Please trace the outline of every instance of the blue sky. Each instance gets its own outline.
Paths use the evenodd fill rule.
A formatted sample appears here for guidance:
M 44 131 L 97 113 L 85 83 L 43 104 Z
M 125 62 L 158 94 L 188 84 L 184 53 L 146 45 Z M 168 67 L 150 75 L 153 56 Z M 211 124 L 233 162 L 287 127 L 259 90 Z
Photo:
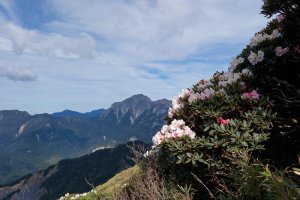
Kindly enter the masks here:
M 154 100 L 165 98 L 170 99 L 177 94 L 180 90 L 191 86 L 201 79 L 208 78 L 217 70 L 226 70 L 231 59 L 240 52 L 249 41 L 253 34 L 265 26 L 267 20 L 260 14 L 261 0 L 130 0 L 0 0 L 0 110 L 11 109 L 25 110 L 32 114 L 59 111 L 65 109 L 70 109 L 84 112 L 100 108 L 108 108 L 113 102 L 120 101 L 135 94 L 142 93 Z

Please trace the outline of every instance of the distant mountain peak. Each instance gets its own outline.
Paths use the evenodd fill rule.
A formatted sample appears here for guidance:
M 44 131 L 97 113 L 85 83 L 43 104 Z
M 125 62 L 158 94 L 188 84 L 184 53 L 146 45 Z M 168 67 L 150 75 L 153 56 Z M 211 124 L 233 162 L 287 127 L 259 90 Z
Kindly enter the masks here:
M 139 117 L 144 111 L 150 108 L 152 102 L 150 98 L 144 95 L 140 94 L 136 95 L 135 95 L 126 99 L 121 102 L 117 102 L 113 104 L 112 105 L 110 109 L 111 110 L 114 112 L 117 118 L 118 122 L 120 121 L 123 116 L 129 112 L 131 112 L 131 116 L 130 117 L 131 123 L 133 123 L 135 119 Z
M 52 116 L 57 117 L 66 117 L 75 116 L 79 116 L 83 114 L 81 113 L 76 111 L 68 110 L 70 109 L 66 109 L 61 112 L 54 112 L 52 115 Z
M 97 117 L 101 116 L 102 113 L 104 113 L 105 109 L 99 109 L 84 113 L 79 112 L 70 110 L 68 109 L 66 109 L 61 112 L 56 112 L 52 114 L 52 116 L 57 117 L 81 117 L 88 118 Z
M 29 113 L 25 111 L 13 110 L 1 110 L 0 112 L 0 116 L 1 114 L 6 115 L 19 115 L 30 116 L 30 114 Z
M 162 107 L 167 107 L 170 105 L 170 101 L 169 101 L 165 99 L 154 101 L 153 101 L 148 97 L 142 94 L 138 94 L 130 97 L 120 102 L 115 102 L 117 103 L 112 104 L 111 108 L 107 109 L 106 115 L 108 115 L 112 113 L 113 112 L 116 117 L 118 123 L 121 123 L 120 122 L 125 115 L 129 114 L 130 116 L 130 120 L 131 124 L 133 124 L 137 118 L 143 114 L 146 110 L 148 110 L 153 107 L 161 104 L 162 112 L 165 112 L 165 108 Z

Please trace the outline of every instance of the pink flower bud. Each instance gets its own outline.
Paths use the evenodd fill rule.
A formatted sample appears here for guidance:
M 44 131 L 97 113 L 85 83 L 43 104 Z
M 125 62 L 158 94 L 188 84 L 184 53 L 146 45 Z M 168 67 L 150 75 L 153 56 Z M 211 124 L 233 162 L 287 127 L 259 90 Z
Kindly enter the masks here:
M 224 119 L 221 117 L 217 117 L 217 122 L 221 124 L 222 125 L 226 125 L 231 121 L 228 119 Z

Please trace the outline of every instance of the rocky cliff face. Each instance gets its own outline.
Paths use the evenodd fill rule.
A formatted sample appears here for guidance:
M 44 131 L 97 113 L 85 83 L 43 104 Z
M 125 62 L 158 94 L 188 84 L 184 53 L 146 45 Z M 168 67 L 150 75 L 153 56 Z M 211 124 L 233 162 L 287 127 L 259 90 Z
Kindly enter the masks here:
M 33 200 L 37 200 L 41 198 L 45 193 L 45 189 L 41 187 L 42 183 L 55 173 L 57 169 L 55 166 L 54 168 L 50 169 L 46 174 L 45 171 L 40 171 L 32 175 L 28 175 L 15 183 L 8 185 L 0 187 L 0 199 L 19 200 L 29 199 Z
M 0 111 L 0 147 L 4 148 L 3 147 L 9 139 L 13 138 L 19 131 L 21 126 L 27 122 L 30 118 L 30 116 L 27 112 L 15 110 L 2 110 L 4 111 Z
M 128 98 L 121 102 L 117 102 L 113 104 L 112 104 L 111 108 L 107 111 L 103 117 L 104 117 L 112 113 L 116 116 L 117 123 L 120 123 L 123 117 L 129 112 L 130 114 L 130 121 L 132 125 L 136 119 L 148 109 L 150 108 L 152 103 L 151 99 L 141 94 L 138 95 L 135 95 L 129 98 Z
M 167 113 L 168 109 L 171 105 L 170 101 L 165 99 L 161 100 L 153 101 L 147 97 L 143 95 L 139 94 L 140 95 L 135 95 L 121 102 L 114 103 L 101 117 L 101 128 L 104 133 L 109 133 L 109 137 L 117 141 L 123 141 L 133 137 L 143 141 L 150 142 L 152 137 L 155 132 L 159 130 L 164 123 L 163 118 Z

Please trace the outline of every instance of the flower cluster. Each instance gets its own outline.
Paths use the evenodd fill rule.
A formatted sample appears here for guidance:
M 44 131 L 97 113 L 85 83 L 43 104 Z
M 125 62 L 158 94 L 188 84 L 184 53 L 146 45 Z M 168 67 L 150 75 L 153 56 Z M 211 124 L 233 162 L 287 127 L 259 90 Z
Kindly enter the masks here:
M 252 51 L 251 51 L 249 56 L 248 57 L 249 62 L 253 65 L 255 65 L 259 62 L 262 62 L 264 58 L 264 52 L 260 50 L 259 50 L 257 54 L 256 54 Z
M 229 85 L 235 82 L 239 79 L 240 79 L 240 75 L 242 74 L 238 73 L 234 73 L 230 71 L 226 71 L 228 72 L 224 72 L 224 73 L 219 75 L 218 78 L 219 80 L 218 85 L 221 86 L 226 86 L 228 83 Z
M 277 30 L 273 30 L 272 34 L 260 33 L 256 34 L 253 38 L 251 38 L 250 42 L 250 46 L 253 47 L 254 47 L 258 45 L 262 42 L 268 40 L 272 40 L 276 38 L 281 36 L 281 33 Z
M 191 92 L 191 93 L 188 99 L 189 103 L 192 103 L 198 100 L 202 100 L 209 99 L 213 97 L 215 93 L 215 90 L 211 88 L 207 88 L 205 89 L 204 90 L 204 91 L 200 93 L 196 92 Z
M 280 46 L 275 48 L 275 53 L 277 57 L 280 57 L 285 54 L 289 52 L 289 47 L 283 48 Z
M 88 193 L 84 192 L 86 193 L 72 195 L 68 193 L 67 193 L 63 196 L 58 199 L 61 200 L 62 200 L 66 198 L 67 199 L 73 200 L 78 199 L 82 197 L 84 197 L 88 195 Z M 93 189 L 89 192 L 95 193 L 95 194 L 97 193 L 96 190 Z
M 172 103 L 172 107 L 169 108 L 168 112 L 168 116 L 171 120 L 175 115 L 176 111 L 177 111 L 182 108 L 184 108 L 185 104 L 191 104 L 200 101 L 204 101 L 212 98 L 216 95 L 214 94 L 220 93 L 224 94 L 226 93 L 223 88 L 227 86 L 236 82 L 243 76 L 252 76 L 252 72 L 248 69 L 242 69 L 242 71 L 237 73 L 234 73 L 234 72 L 230 70 L 225 72 L 215 74 L 214 78 L 215 82 L 217 79 L 217 85 L 220 86 L 217 91 L 216 89 L 215 91 L 215 84 L 210 79 L 209 81 L 201 80 L 199 82 L 195 87 L 194 89 L 183 89 L 180 94 L 179 94 L 173 98 Z M 242 63 L 243 59 L 242 58 L 238 58 L 236 62 L 238 63 Z M 245 83 L 241 81 L 241 85 L 245 85 Z
M 176 119 L 172 121 L 170 125 L 164 125 L 161 130 L 162 131 L 157 132 L 155 136 L 152 139 L 154 146 L 157 146 L 162 143 L 171 139 L 175 139 L 186 136 L 192 138 L 192 140 L 196 136 L 195 132 L 190 129 L 190 127 L 186 126 L 184 121 L 182 120 L 176 120 Z
M 174 97 L 172 101 L 173 110 L 175 111 L 181 108 L 183 108 L 184 105 L 183 104 L 181 100 L 182 99 L 186 97 L 189 97 L 191 92 L 189 89 L 183 89 L 179 95 Z
M 254 90 L 248 93 L 243 93 L 242 98 L 250 100 L 258 100 L 259 99 L 259 95 L 256 90 Z
M 183 99 L 186 98 L 187 98 L 189 103 L 191 103 L 201 100 L 209 99 L 213 97 L 215 93 L 214 89 L 210 88 L 206 88 L 201 92 L 196 92 L 192 89 L 183 89 L 181 93 L 173 98 L 172 103 L 172 108 L 169 108 L 168 113 L 169 118 L 173 118 L 175 112 L 184 107 Z M 205 82 L 207 83 L 205 85 L 207 86 L 209 82 Z
M 87 195 L 87 193 L 82 193 L 84 194 L 76 194 L 76 195 L 71 197 L 70 199 L 73 200 L 77 199 L 81 197 L 83 197 Z M 69 197 L 70 195 L 71 194 L 67 193 L 65 195 L 59 198 L 59 200 L 61 200 L 65 198 L 65 197 Z
M 198 91 L 199 90 L 203 90 L 201 89 L 206 88 L 213 85 L 211 81 L 201 80 L 200 80 L 197 86 Z
M 230 71 L 234 71 L 238 65 L 243 63 L 244 62 L 244 58 L 240 57 L 236 58 L 234 58 L 230 63 Z
M 237 68 L 240 65 L 245 62 L 246 58 L 242 57 L 235 57 L 231 62 L 228 71 L 215 73 L 212 79 L 208 80 L 201 80 L 192 88 L 182 90 L 181 93 L 174 97 L 172 101 L 172 107 L 168 111 L 168 115 L 169 119 L 180 118 L 180 113 L 178 111 L 188 105 L 211 99 L 215 96 L 223 98 L 226 94 L 228 87 L 238 82 L 242 91 L 248 89 L 248 83 L 243 82 L 249 77 L 253 75 L 251 70 L 248 70 L 251 66 L 243 66 L 241 69 Z M 160 132 L 157 133 L 153 138 L 153 142 L 155 146 L 171 138 L 176 138 L 191 133 L 192 138 L 194 135 L 193 133 L 187 126 L 186 133 L 184 128 L 178 129 L 179 130 L 170 127 L 174 127 L 174 123 L 182 122 L 184 127 L 184 121 L 180 120 L 173 120 L 170 126 L 165 125 Z M 256 34 L 251 40 L 250 47 L 254 47 L 258 45 L 262 42 L 266 40 L 272 40 L 282 36 L 278 29 L 274 29 L 271 34 L 261 33 Z M 263 50 L 255 50 L 253 48 L 247 58 L 248 60 L 253 66 L 256 65 L 264 60 L 265 54 Z M 247 100 L 259 100 L 260 96 L 255 89 L 250 92 L 241 93 L 241 98 Z M 279 46 L 274 50 L 277 57 L 285 54 L 289 51 L 289 47 L 283 48 Z M 227 125 L 230 121 L 229 119 L 224 119 L 221 117 L 217 117 L 217 122 L 223 125 Z M 300 47 L 295 48 L 295 51 L 299 51 Z

